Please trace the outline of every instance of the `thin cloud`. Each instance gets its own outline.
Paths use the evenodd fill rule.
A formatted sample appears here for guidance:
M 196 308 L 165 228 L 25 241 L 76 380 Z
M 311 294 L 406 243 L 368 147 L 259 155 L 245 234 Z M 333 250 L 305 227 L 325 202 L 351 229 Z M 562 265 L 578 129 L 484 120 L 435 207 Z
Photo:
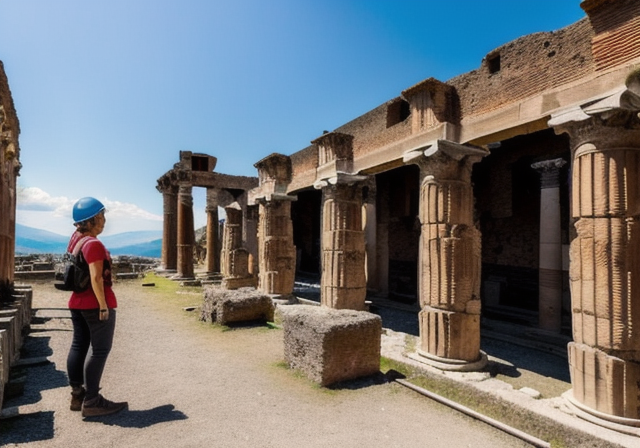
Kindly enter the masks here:
M 67 216 L 73 207 L 73 200 L 62 196 L 60 197 L 54 197 L 37 187 L 24 187 L 18 186 L 17 191 L 17 202 L 16 206 L 17 210 L 36 211 L 67 212 Z
M 33 212 L 49 212 L 53 217 L 71 219 L 73 205 L 74 205 L 78 198 L 68 198 L 63 196 L 55 197 L 41 189 L 36 187 L 23 187 L 19 186 L 17 190 L 17 203 L 16 208 L 18 211 Z M 149 212 L 134 204 L 106 199 L 100 199 L 106 207 L 110 218 L 125 219 L 128 221 L 142 221 L 161 222 L 163 217 Z

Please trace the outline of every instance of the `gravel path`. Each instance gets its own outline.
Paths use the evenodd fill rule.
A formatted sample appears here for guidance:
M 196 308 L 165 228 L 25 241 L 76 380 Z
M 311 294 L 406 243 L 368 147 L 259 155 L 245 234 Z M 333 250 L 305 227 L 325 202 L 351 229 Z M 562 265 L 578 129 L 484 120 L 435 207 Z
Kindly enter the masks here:
M 119 303 L 116 339 L 103 379 L 103 393 L 108 399 L 129 401 L 129 409 L 115 415 L 88 420 L 69 410 L 69 389 L 66 382 L 65 361 L 71 335 L 65 293 L 56 291 L 50 284 L 34 284 L 34 309 L 38 309 L 30 337 L 26 340 L 24 357 L 47 356 L 52 363 L 26 368 L 26 394 L 5 402 L 5 407 L 19 406 L 21 416 L 0 422 L 0 447 L 143 447 L 156 446 L 179 447 L 377 447 L 516 448 L 530 446 L 495 429 L 422 397 L 395 383 L 371 380 L 357 382 L 338 390 L 319 388 L 283 366 L 282 330 L 263 327 L 244 327 L 228 331 L 196 322 L 194 316 L 181 310 L 183 303 L 199 304 L 201 299 L 196 295 L 167 302 L 154 297 L 153 288 L 142 288 L 139 281 L 119 282 L 116 287 Z

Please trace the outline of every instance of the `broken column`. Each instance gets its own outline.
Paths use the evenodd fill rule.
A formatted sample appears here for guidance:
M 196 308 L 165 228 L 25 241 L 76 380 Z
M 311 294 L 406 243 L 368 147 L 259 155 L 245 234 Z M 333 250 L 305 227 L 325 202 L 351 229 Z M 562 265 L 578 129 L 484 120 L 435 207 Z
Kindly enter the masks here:
M 252 202 L 259 204 L 258 247 L 258 288 L 268 294 L 279 296 L 287 296 L 293 293 L 295 274 L 296 252 L 293 242 L 293 225 L 291 219 L 291 202 L 298 198 L 286 194 L 286 188 L 291 179 L 291 162 L 288 156 L 273 154 L 253 165 L 258 169 L 260 186 L 252 194 Z
M 640 71 L 627 78 L 626 86 L 617 93 L 599 102 L 570 110 L 553 117 L 549 124 L 559 133 L 565 132 L 570 134 L 573 158 L 571 212 L 576 234 L 570 249 L 570 280 L 572 300 L 573 340 L 569 345 L 569 356 L 572 390 L 568 397 L 574 404 L 598 417 L 636 426 L 640 425 L 640 304 L 638 293 L 640 289 L 640 118 Z
M 350 174 L 353 169 L 352 135 L 335 133 L 326 134 L 312 142 L 319 147 L 318 179 L 313 186 L 322 190 L 322 253 L 321 304 L 330 308 L 364 310 L 366 294 L 365 255 L 365 243 L 362 222 L 362 183 L 368 177 Z
M 533 163 L 531 167 L 541 174 L 540 223 L 539 252 L 539 328 L 556 333 L 561 332 L 562 300 L 563 285 L 562 278 L 562 251 L 561 228 L 560 189 L 560 170 L 566 164 L 565 160 L 560 158 Z
M 471 370 L 481 368 L 486 362 L 486 358 L 480 351 L 480 309 L 481 237 L 474 224 L 473 213 L 473 191 L 471 181 L 471 166 L 487 153 L 483 150 L 442 140 L 438 140 L 428 147 L 405 154 L 405 162 L 417 163 L 421 169 L 420 216 L 421 228 L 419 264 L 419 298 L 422 309 L 419 315 L 420 331 L 420 347 L 418 352 L 425 360 L 444 369 Z
M 243 227 L 242 210 L 240 206 L 237 202 L 225 207 L 226 217 L 223 233 L 223 241 L 221 257 L 221 268 L 223 277 L 222 286 L 227 289 L 237 289 L 243 287 L 255 286 L 255 280 L 251 275 L 249 271 L 249 253 L 247 249 L 242 246 L 242 225 Z

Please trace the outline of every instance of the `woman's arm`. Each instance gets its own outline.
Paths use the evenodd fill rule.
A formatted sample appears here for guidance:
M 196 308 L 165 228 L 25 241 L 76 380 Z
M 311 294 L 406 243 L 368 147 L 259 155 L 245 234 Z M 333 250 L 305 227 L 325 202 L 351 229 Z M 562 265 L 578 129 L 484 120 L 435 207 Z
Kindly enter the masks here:
M 99 316 L 100 320 L 107 320 L 109 317 L 109 313 L 104 290 L 103 275 L 103 260 L 99 260 L 89 264 L 89 268 L 92 288 L 99 304 Z

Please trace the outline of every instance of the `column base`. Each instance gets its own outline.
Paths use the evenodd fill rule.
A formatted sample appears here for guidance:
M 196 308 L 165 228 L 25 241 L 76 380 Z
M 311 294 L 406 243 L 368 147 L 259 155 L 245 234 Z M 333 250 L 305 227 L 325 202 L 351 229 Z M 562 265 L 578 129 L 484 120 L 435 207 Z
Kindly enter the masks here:
M 484 368 L 488 362 L 488 358 L 485 352 L 480 351 L 479 356 L 481 357 L 476 361 L 471 362 L 464 360 L 452 359 L 439 357 L 419 349 L 414 353 L 408 354 L 407 356 L 414 360 L 445 371 L 450 371 L 467 372 L 478 371 Z
M 237 289 L 244 287 L 250 287 L 255 288 L 257 282 L 255 277 L 240 277 L 238 278 L 228 277 L 223 279 L 221 285 L 223 288 L 232 290 Z
M 589 407 L 577 401 L 573 395 L 573 388 L 560 395 L 569 404 L 569 408 L 580 418 L 586 421 L 611 430 L 629 435 L 640 436 L 640 419 L 625 418 L 603 413 Z

